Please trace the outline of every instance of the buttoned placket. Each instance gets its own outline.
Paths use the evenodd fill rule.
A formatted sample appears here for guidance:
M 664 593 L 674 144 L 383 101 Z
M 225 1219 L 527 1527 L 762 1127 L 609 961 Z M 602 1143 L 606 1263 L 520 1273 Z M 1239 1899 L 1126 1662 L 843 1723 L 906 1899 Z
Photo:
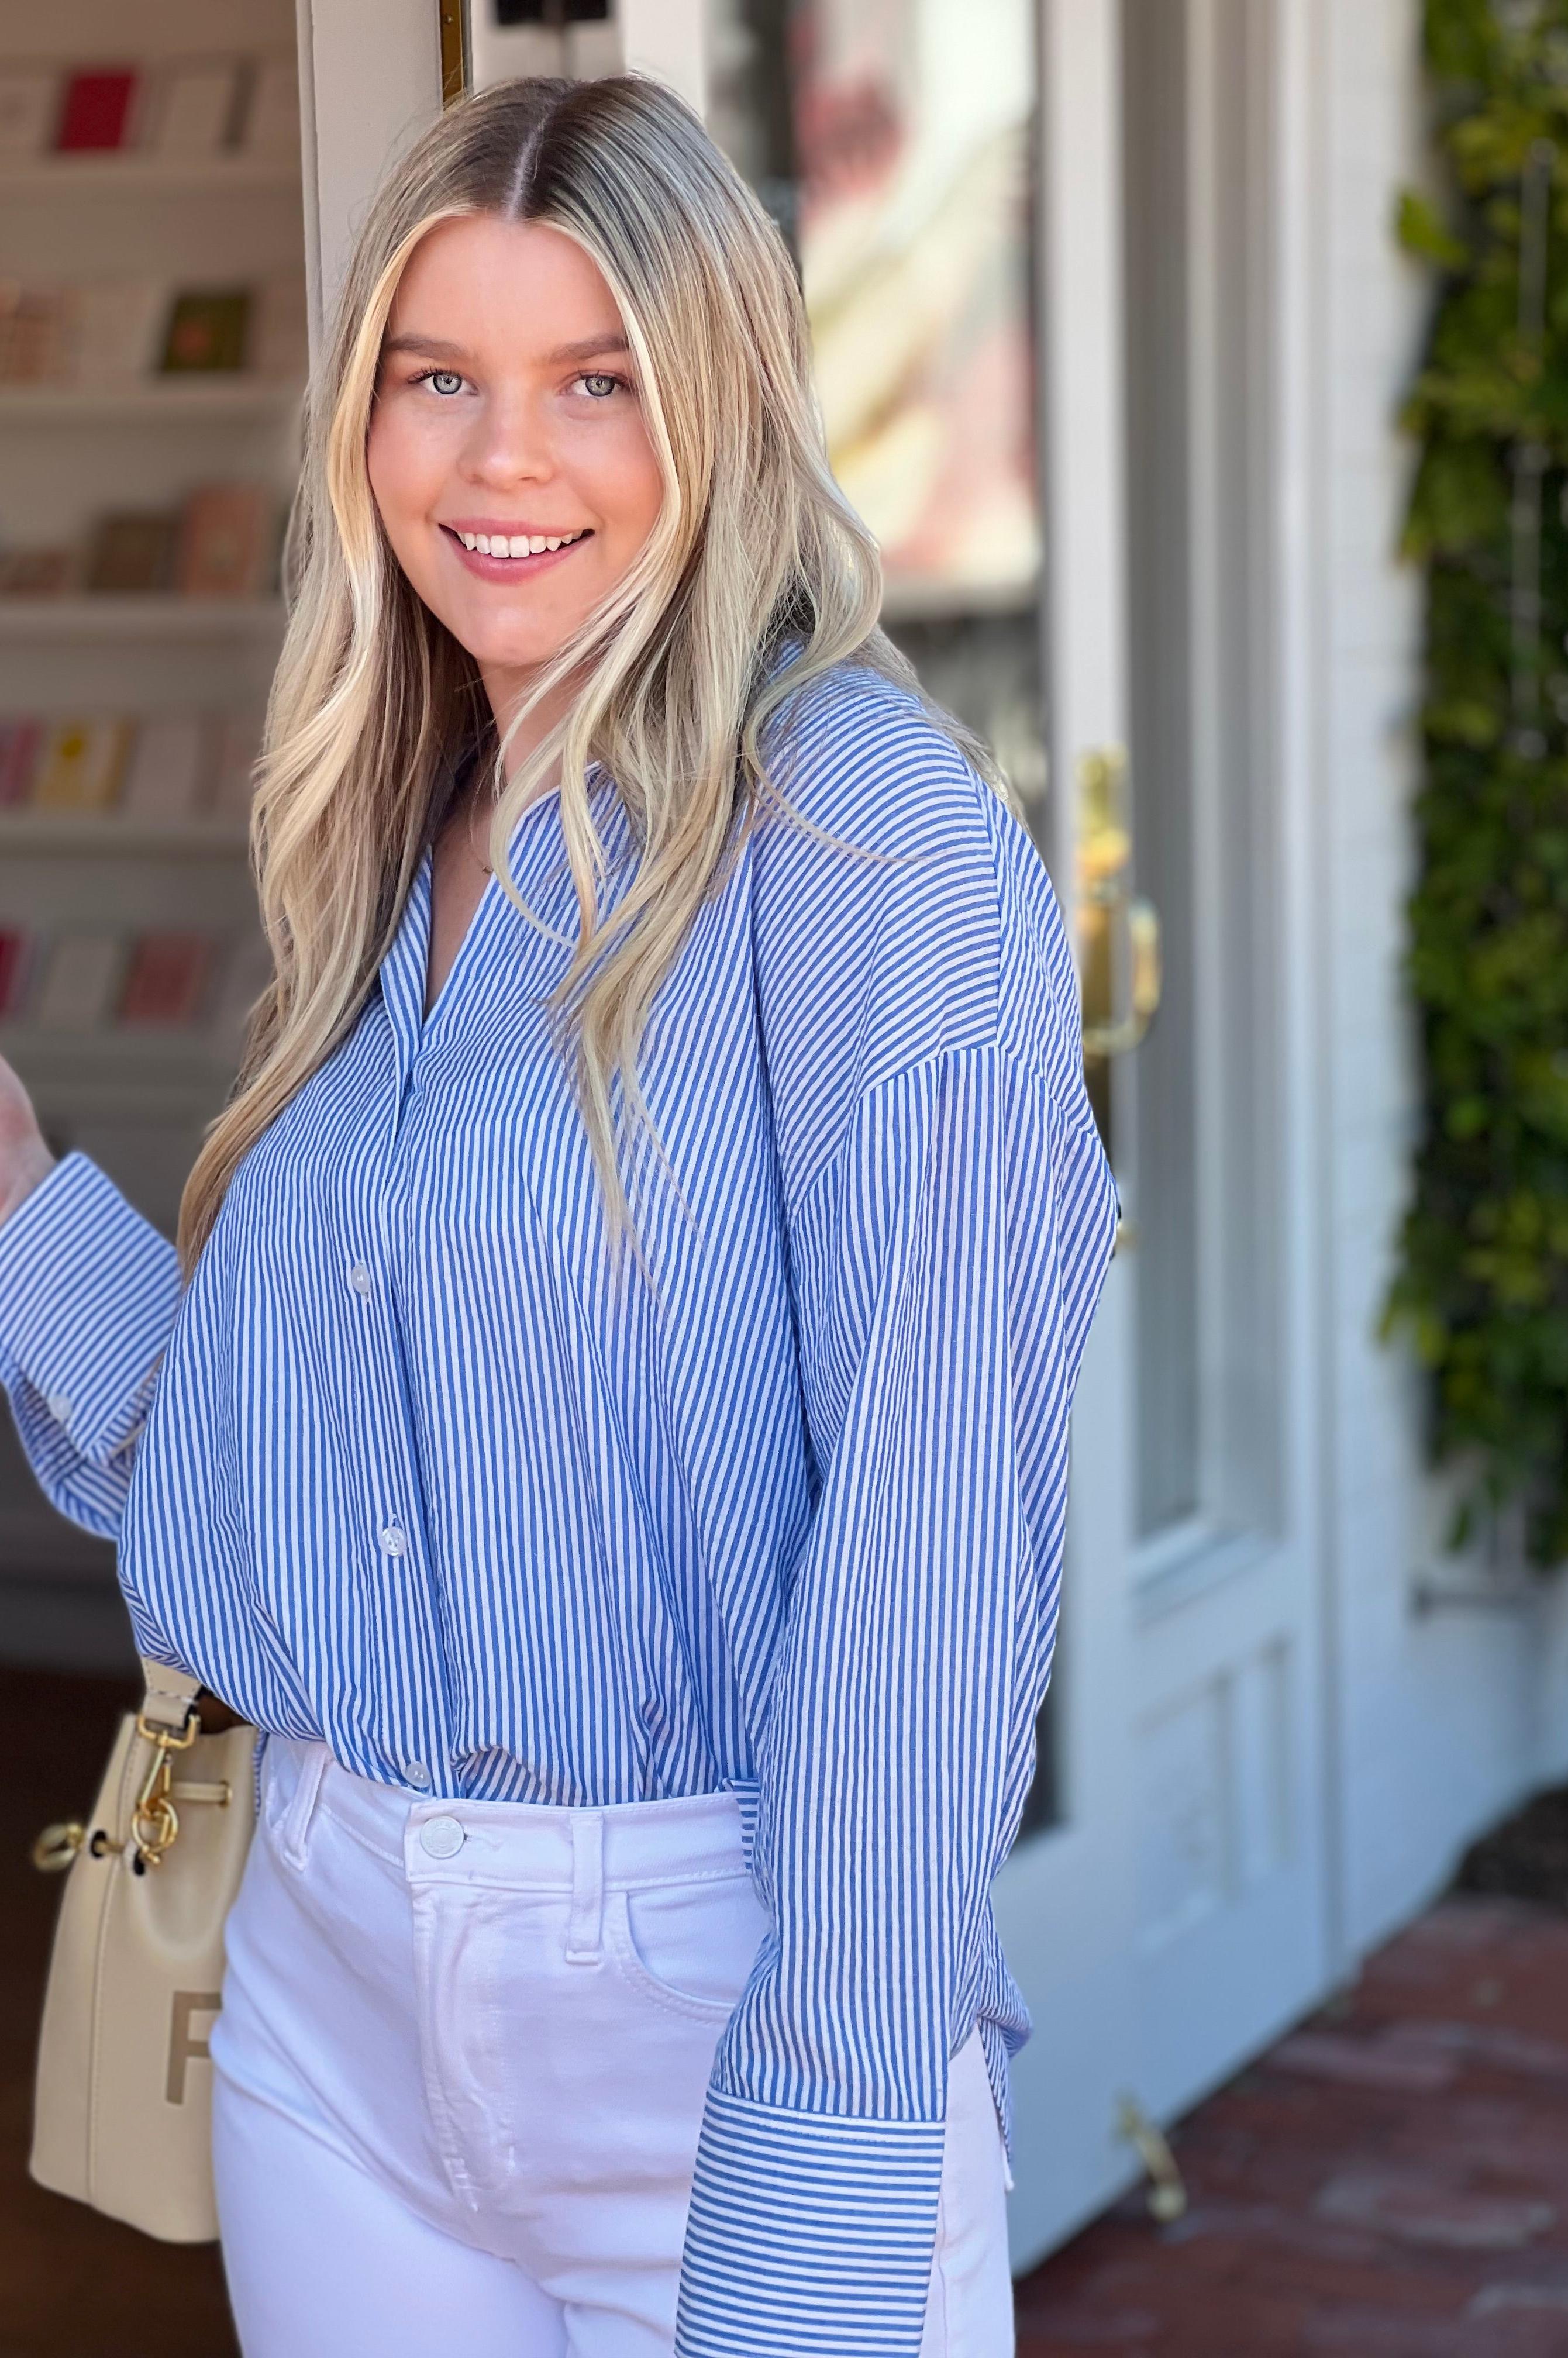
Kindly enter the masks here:
M 433 902 L 433 860 L 427 850 L 415 877 L 402 921 L 379 978 L 389 1027 L 388 1113 L 375 1198 L 367 1209 L 372 1234 L 351 1259 L 345 1277 L 354 1301 L 379 1325 L 377 1357 L 392 1412 L 383 1421 L 389 1459 L 372 1537 L 384 1582 L 399 1584 L 382 1607 L 400 1612 L 423 1640 L 425 1724 L 417 1728 L 406 1719 L 398 1733 L 405 1748 L 395 1767 L 414 1789 L 427 1791 L 450 1779 L 453 1684 L 440 1574 L 425 1514 L 426 1476 L 408 1359 L 415 1279 L 409 1259 L 425 1248 L 416 1208 L 416 1169 L 427 1146 L 433 1098 L 438 1107 L 441 1073 L 460 1031 L 473 974 L 481 965 L 507 904 L 497 877 L 491 875 L 428 1017 L 424 1009 Z M 511 844 L 514 870 L 527 892 L 527 872 L 520 858 L 524 832 L 542 806 L 536 806 L 520 818 Z
M 395 1649 L 411 1669 L 395 1693 L 382 1697 L 389 1770 L 420 1794 L 451 1788 L 451 1688 L 446 1641 L 425 1519 L 423 1485 L 407 1372 L 406 1321 L 397 1282 L 401 1226 L 395 1212 L 409 1156 L 417 1152 L 419 1083 L 408 989 L 416 968 L 421 992 L 428 921 L 428 869 L 420 875 L 381 978 L 389 1036 L 385 1087 L 392 1118 L 382 1131 L 382 1152 L 362 1165 L 366 1193 L 341 1272 L 349 1327 L 367 1392 L 377 1412 L 365 1420 L 381 1444 L 365 1477 L 366 1548 L 374 1590 L 369 1610 L 396 1622 L 409 1640 Z

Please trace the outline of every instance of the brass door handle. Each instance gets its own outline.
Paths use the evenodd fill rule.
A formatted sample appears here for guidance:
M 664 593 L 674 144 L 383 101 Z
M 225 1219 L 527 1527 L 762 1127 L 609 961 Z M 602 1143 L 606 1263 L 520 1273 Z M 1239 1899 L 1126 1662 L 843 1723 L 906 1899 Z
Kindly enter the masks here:
M 1126 1053 L 1141 1044 L 1159 1008 L 1163 989 L 1160 918 L 1152 903 L 1139 895 L 1121 900 L 1113 916 L 1125 929 L 1130 1001 L 1126 1013 L 1103 1022 L 1086 1024 L 1083 1036 L 1085 1055 L 1111 1057 Z
M 1085 1057 L 1107 1059 L 1124 1054 L 1142 1042 L 1160 1005 L 1162 985 L 1160 920 L 1152 904 L 1131 891 L 1133 840 L 1127 793 L 1128 754 L 1118 745 L 1086 752 L 1078 766 L 1076 881 L 1079 958 L 1085 1004 L 1083 1039 Z

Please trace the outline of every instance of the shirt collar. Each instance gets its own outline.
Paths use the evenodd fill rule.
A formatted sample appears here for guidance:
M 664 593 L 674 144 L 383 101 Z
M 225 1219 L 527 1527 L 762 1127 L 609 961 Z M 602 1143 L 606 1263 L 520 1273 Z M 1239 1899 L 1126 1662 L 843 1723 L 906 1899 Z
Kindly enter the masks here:
M 395 1038 L 399 1099 L 426 1036 L 425 999 L 433 899 L 433 851 L 427 845 L 416 868 L 395 934 L 383 961 L 379 979 Z M 537 886 L 548 859 L 555 854 L 564 862 L 557 790 L 553 788 L 521 812 L 509 836 L 510 869 L 526 897 L 531 884 Z M 496 877 L 489 877 L 470 922 L 470 929 L 490 926 L 494 900 L 503 896 Z M 609 779 L 600 763 L 589 763 L 587 778 L 591 794 Z M 431 1019 L 439 1012 L 447 998 L 444 988 Z

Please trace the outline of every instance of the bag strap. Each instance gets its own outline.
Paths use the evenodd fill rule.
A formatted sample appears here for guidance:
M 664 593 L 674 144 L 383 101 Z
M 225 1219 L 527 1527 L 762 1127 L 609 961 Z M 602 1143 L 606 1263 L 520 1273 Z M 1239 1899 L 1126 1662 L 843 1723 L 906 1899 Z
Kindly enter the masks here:
M 140 1657 L 140 1665 L 146 1688 L 141 1715 L 150 1726 L 178 1733 L 186 1728 L 201 1681 L 178 1669 Z

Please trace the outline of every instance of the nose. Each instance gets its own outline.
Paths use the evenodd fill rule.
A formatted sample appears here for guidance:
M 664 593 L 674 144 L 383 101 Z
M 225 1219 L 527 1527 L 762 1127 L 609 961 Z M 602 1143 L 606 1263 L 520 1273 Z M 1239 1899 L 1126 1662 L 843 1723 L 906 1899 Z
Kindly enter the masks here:
M 525 394 L 502 391 L 490 395 L 480 406 L 463 449 L 460 465 L 464 477 L 474 484 L 498 488 L 524 481 L 537 482 L 547 480 L 556 469 L 545 417 Z

